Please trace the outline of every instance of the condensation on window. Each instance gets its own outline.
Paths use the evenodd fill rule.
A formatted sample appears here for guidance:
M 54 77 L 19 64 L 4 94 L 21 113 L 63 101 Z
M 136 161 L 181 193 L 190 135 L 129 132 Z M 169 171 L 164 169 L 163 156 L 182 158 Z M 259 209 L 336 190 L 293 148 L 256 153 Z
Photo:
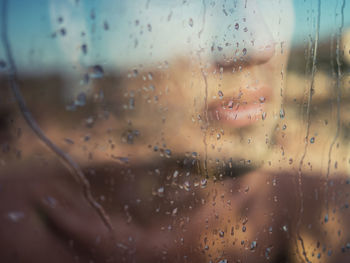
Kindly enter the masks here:
M 195 0 L 167 1 L 155 0 L 113 1 L 52 0 L 36 1 L 2 0 L 1 4 L 0 27 L 0 124 L 0 254 L 1 262 L 213 262 L 347 262 L 350 258 L 350 227 L 348 222 L 350 195 L 349 115 L 350 81 L 350 7 L 346 0 L 329 1 L 275 0 Z

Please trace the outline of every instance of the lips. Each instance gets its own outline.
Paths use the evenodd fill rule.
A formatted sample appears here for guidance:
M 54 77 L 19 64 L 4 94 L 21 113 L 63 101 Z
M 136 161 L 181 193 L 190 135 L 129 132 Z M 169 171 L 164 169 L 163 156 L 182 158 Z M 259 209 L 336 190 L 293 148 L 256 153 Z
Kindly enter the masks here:
M 262 87 L 246 90 L 242 92 L 236 97 L 228 99 L 223 99 L 220 101 L 214 101 L 209 105 L 208 116 L 210 121 L 218 122 L 238 128 L 248 126 L 266 117 L 265 108 L 266 108 L 265 104 L 269 101 L 271 92 L 270 93 L 270 89 L 264 86 Z

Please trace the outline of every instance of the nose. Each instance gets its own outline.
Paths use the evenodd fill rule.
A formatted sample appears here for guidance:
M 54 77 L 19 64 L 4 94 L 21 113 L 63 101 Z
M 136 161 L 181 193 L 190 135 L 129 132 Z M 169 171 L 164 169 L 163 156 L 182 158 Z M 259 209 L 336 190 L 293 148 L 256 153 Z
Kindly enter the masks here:
M 244 64 L 254 64 L 256 65 L 268 62 L 275 54 L 275 42 L 270 29 L 267 25 L 256 2 L 254 0 L 250 0 L 235 8 L 231 16 L 227 15 L 220 19 L 221 23 L 221 29 L 216 36 L 211 49 L 214 61 L 218 64 L 224 66 L 232 66 Z

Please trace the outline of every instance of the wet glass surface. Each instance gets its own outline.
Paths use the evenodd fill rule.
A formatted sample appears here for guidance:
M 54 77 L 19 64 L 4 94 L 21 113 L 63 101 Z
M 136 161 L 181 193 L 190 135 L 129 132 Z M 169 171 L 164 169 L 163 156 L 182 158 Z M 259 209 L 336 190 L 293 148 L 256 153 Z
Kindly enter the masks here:
M 0 81 L 1 86 L 0 105 L 0 254 L 1 262 L 295 262 L 347 262 L 350 256 L 349 203 L 350 186 L 349 169 L 349 116 L 350 7 L 346 1 L 232 0 L 171 1 L 149 0 L 125 1 L 39 1 L 1 0 Z

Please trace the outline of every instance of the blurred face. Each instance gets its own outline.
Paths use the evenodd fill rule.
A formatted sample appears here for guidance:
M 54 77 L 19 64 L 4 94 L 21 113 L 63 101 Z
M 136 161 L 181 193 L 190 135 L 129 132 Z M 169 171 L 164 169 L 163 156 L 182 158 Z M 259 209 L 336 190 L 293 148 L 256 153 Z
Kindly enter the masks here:
M 291 0 L 273 1 L 254 0 L 216 1 L 140 1 L 102 1 L 96 11 L 99 15 L 99 21 L 91 11 L 80 14 L 69 14 L 66 3 L 52 2 L 51 15 L 57 24 L 56 18 L 62 15 L 73 33 L 61 39 L 60 45 L 64 51 L 69 53 L 76 37 L 76 45 L 81 47 L 82 39 L 86 46 L 81 52 L 73 52 L 72 59 L 81 66 L 82 72 L 98 58 L 106 71 L 113 76 L 118 75 L 118 83 L 96 82 L 95 91 L 104 90 L 105 94 L 103 101 L 111 115 L 105 129 L 98 126 L 95 130 L 114 130 L 107 135 L 119 146 L 102 152 L 105 155 L 129 156 L 131 161 L 140 162 L 153 162 L 157 157 L 194 158 L 202 162 L 201 168 L 212 168 L 217 171 L 217 166 L 223 162 L 232 166 L 253 165 L 260 166 L 274 141 L 274 131 L 284 114 L 282 99 L 285 79 L 284 75 L 287 63 L 293 26 L 293 12 Z M 80 35 L 81 29 L 91 30 L 94 37 Z M 98 24 L 100 20 L 105 22 L 102 30 Z M 84 10 L 84 3 L 79 2 L 80 10 Z M 98 153 L 94 152 L 94 160 L 98 159 Z M 71 93 L 78 89 L 68 89 Z
M 126 50 L 130 61 L 124 60 L 128 71 L 122 73 L 121 91 L 113 99 L 119 103 L 116 119 L 124 118 L 124 129 L 136 130 L 140 131 L 140 135 L 131 148 L 122 149 L 138 160 L 152 159 L 158 156 L 196 158 L 202 161 L 204 167 L 215 167 L 219 163 L 232 161 L 232 165 L 252 164 L 259 165 L 270 147 L 277 122 L 284 115 L 282 100 L 286 68 L 293 22 L 292 5 L 290 1 L 207 1 L 195 3 L 173 3 L 168 6 L 163 2 L 151 2 L 147 10 L 143 6 L 133 9 L 133 13 L 128 16 L 129 46 Z

